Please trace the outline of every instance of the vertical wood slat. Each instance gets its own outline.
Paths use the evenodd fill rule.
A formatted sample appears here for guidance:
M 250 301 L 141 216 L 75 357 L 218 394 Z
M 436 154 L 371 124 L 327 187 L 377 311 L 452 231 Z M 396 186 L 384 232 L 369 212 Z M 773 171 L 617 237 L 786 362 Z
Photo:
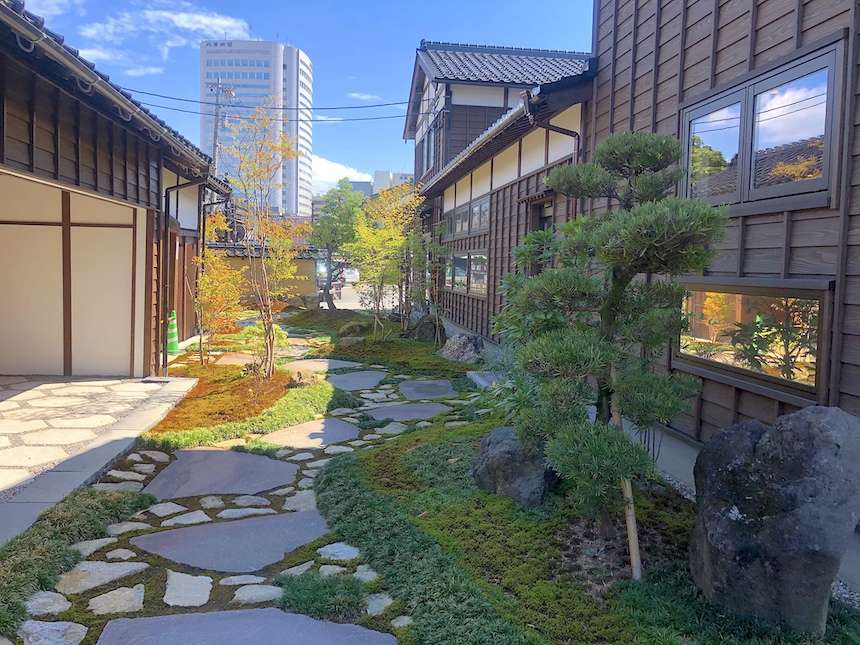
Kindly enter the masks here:
M 784 221 L 782 256 L 782 261 L 781 278 L 788 278 L 790 274 L 791 244 L 792 226 L 793 225 L 791 212 L 785 211 L 783 214 Z
M 755 56 L 756 32 L 758 9 L 758 0 L 751 0 L 750 16 L 749 21 L 748 46 L 747 67 L 749 71 L 753 70 L 755 66 Z
M 610 63 L 609 126 L 609 133 L 614 133 L 615 117 L 615 90 L 616 76 L 615 72 L 617 64 L 617 50 L 618 36 L 617 38 L 619 0 L 613 0 L 613 17 L 611 54 Z
M 796 0 L 795 10 L 794 14 L 795 20 L 793 42 L 795 50 L 802 46 L 803 32 L 804 4 L 804 0 Z
M 62 291 L 63 339 L 63 368 L 65 376 L 71 376 L 73 367 L 72 358 L 72 319 L 71 230 L 71 194 L 67 191 L 62 191 L 61 196 L 62 209 L 61 220 L 62 230 L 61 234 L 62 256 Z
M 688 4 L 686 0 L 681 0 L 680 30 L 679 39 L 680 37 L 679 50 L 678 84 L 677 95 L 677 100 L 679 103 L 684 100 L 684 82 L 685 72 L 684 68 L 686 53 L 686 40 Z M 679 121 L 676 130 L 676 134 L 680 129 L 680 112 L 678 117 Z
M 82 160 L 81 137 L 81 126 L 82 110 L 80 102 L 76 102 L 76 106 L 74 120 L 74 131 L 73 136 L 75 143 L 75 177 L 76 183 L 80 186 L 82 178 L 81 164 Z
M 710 58 L 709 81 L 708 89 L 713 89 L 715 85 L 717 50 L 719 30 L 720 10 L 720 0 L 714 0 L 712 12 L 711 52 Z
M 52 95 L 54 112 L 53 116 L 54 136 L 53 144 L 54 152 L 54 179 L 59 181 L 60 177 L 60 162 L 61 148 L 60 125 L 61 124 L 60 111 L 61 107 L 60 102 L 60 93 L 58 88 L 54 88 Z
M 661 31 L 662 9 L 662 0 L 656 0 L 655 28 L 653 54 L 653 81 L 651 111 L 651 131 L 656 133 L 657 125 L 657 102 L 659 75 L 659 47 Z
M 6 153 L 7 123 L 7 65 L 5 57 L 0 57 L 0 163 L 7 164 Z
M 97 194 L 100 190 L 100 163 L 99 146 L 98 115 L 93 109 L 92 114 L 92 130 L 94 158 L 94 190 Z
M 36 140 L 36 105 L 37 75 L 32 72 L 30 74 L 28 110 L 29 122 L 28 126 L 29 130 L 29 157 L 28 161 L 29 167 L 29 172 L 35 174 Z
M 630 79 L 630 86 L 628 120 L 628 130 L 634 131 L 633 123 L 634 117 L 635 95 L 636 63 L 639 13 L 639 2 L 634 2 L 634 6 L 632 19 L 633 23 L 632 28 L 631 56 Z
M 138 218 L 138 208 L 132 209 L 132 231 L 131 254 L 131 313 L 130 336 L 130 350 L 129 377 L 134 377 L 135 359 L 136 323 L 136 318 L 137 258 L 137 240 Z
M 144 276 L 145 280 L 144 301 L 143 355 L 144 365 L 144 376 L 152 376 L 154 363 L 155 363 L 153 329 L 155 320 L 153 313 L 154 253 L 154 225 L 155 214 L 152 209 L 147 209 L 145 223 L 145 261 Z
M 746 232 L 746 218 L 741 216 L 738 220 L 738 238 L 737 261 L 736 273 L 737 277 L 744 277 L 745 246 Z

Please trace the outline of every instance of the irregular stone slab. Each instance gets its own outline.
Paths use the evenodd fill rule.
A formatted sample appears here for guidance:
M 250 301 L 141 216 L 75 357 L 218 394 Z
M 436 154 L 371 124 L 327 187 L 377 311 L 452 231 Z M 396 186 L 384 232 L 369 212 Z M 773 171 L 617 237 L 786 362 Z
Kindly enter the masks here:
M 302 452 L 287 458 L 291 461 L 306 461 L 314 458 L 314 454 L 306 452 Z
M 268 493 L 268 495 L 284 496 L 294 491 L 296 487 L 291 486 L 285 487 Z
M 304 478 L 298 482 L 297 486 L 301 489 L 309 489 L 313 487 L 314 480 L 311 478 Z
M 62 575 L 56 586 L 56 590 L 63 594 L 79 594 L 102 585 L 112 582 L 149 568 L 149 564 L 140 562 L 123 562 L 113 563 L 94 561 L 85 561 L 79 563 L 70 571 Z
M 364 436 L 364 439 L 370 441 L 382 438 L 380 434 L 373 433 L 369 433 Z
M 272 503 L 264 497 L 251 495 L 239 496 L 233 500 L 233 504 L 239 507 L 245 508 L 246 507 L 261 507 L 268 506 Z
M 53 389 L 53 394 L 60 396 L 84 396 L 107 393 L 109 391 L 106 388 L 97 386 L 70 385 L 63 387 Z
M 25 645 L 79 645 L 86 636 L 88 629 L 82 625 L 70 622 L 46 622 L 27 620 L 19 630 L 18 634 L 23 640 Z
M 404 381 L 399 384 L 399 388 L 402 395 L 409 400 L 432 399 L 446 397 L 455 397 L 459 394 L 453 389 L 449 380 L 445 379 L 436 379 L 438 380 L 410 381 Z
M 387 377 L 388 373 L 381 371 L 360 371 L 344 374 L 333 375 L 327 377 L 327 381 L 331 384 L 341 389 L 350 391 L 370 389 L 375 388 L 381 381 Z
M 432 423 L 428 421 L 421 421 L 415 424 L 417 428 L 423 428 L 428 427 L 432 425 Z
M 72 428 L 95 429 L 113 424 L 116 420 L 113 416 L 105 414 L 93 414 L 85 416 L 51 418 L 47 419 L 47 423 L 54 428 Z
M 303 475 L 306 477 L 310 478 L 314 478 L 319 473 L 319 469 L 310 469 L 303 471 Z
M 142 457 L 139 454 L 135 453 L 130 453 L 130 454 L 126 456 L 126 459 L 133 462 L 139 462 L 143 461 Z
M 168 575 L 166 591 L 162 601 L 169 606 L 192 607 L 200 607 L 208 602 L 212 587 L 212 578 L 207 576 L 195 576 L 173 571 L 168 569 Z
M 413 403 L 409 404 L 398 404 L 369 411 L 369 415 L 378 420 L 389 418 L 395 421 L 406 421 L 420 419 L 429 419 L 441 413 L 451 411 L 451 407 L 438 403 Z
M 409 625 L 414 622 L 413 618 L 403 615 L 405 616 L 399 616 L 391 620 L 390 623 L 393 627 L 398 628 L 404 627 Z
M 337 369 L 360 367 L 362 363 L 333 359 L 304 359 L 287 363 L 281 367 L 291 371 L 296 371 L 309 370 L 315 372 L 326 372 Z
M 305 573 L 311 569 L 315 562 L 314 559 L 306 562 L 299 565 L 294 566 L 285 570 L 280 573 L 280 575 L 287 576 L 297 576 L 301 575 Z
M 120 560 L 128 560 L 136 556 L 135 552 L 128 549 L 119 548 L 121 549 L 115 549 L 105 554 L 105 557 L 109 559 Z
M 153 505 L 147 509 L 147 512 L 151 513 L 161 518 L 181 512 L 185 511 L 188 509 L 181 505 L 171 502 L 166 502 Z
M 356 411 L 351 408 L 338 408 L 329 412 L 330 415 L 335 416 L 351 415 Z
M 334 455 L 351 452 L 353 452 L 353 448 L 347 446 L 337 445 L 332 445 L 325 448 L 325 454 Z
M 33 407 L 48 408 L 53 408 L 76 407 L 89 403 L 88 399 L 81 397 L 73 397 L 47 396 L 29 401 L 29 405 Z
M 114 590 L 91 599 L 88 604 L 88 610 L 97 615 L 103 615 L 117 613 L 131 613 L 143 610 L 143 605 L 145 588 L 143 584 L 138 584 L 131 588 L 123 587 Z
M 143 488 L 143 484 L 140 482 L 125 481 L 118 483 L 98 483 L 91 486 L 92 489 L 100 491 L 123 491 L 140 492 Z
M 134 546 L 181 564 L 228 573 L 251 573 L 282 559 L 285 554 L 325 534 L 327 530 L 325 520 L 314 510 L 189 527 L 147 534 L 133 538 L 131 542 Z
M 71 603 L 62 595 L 58 593 L 47 591 L 40 591 L 33 595 L 26 603 L 27 613 L 32 616 L 55 615 L 67 610 L 71 607 Z
M 307 422 L 266 435 L 265 442 L 279 445 L 288 445 L 298 449 L 319 449 L 329 444 L 344 442 L 358 437 L 359 430 L 353 425 L 336 418 L 327 418 Z
M 402 433 L 408 429 L 407 425 L 394 421 L 381 428 L 377 429 L 377 433 L 384 435 L 398 435 Z
M 146 481 L 146 476 L 140 473 L 134 472 L 115 470 L 110 470 L 106 475 L 114 478 L 128 481 Z
M 216 496 L 206 496 L 200 499 L 200 503 L 201 507 L 208 510 L 211 509 L 223 508 L 225 504 L 221 498 Z
M 331 459 L 321 459 L 316 461 L 305 464 L 307 468 L 317 469 L 321 468 L 328 463 Z
M 337 565 L 322 565 L 319 569 L 319 573 L 321 578 L 332 577 L 330 576 L 339 575 L 347 571 L 347 568 Z
M 221 579 L 219 583 L 222 586 L 231 586 L 257 584 L 265 582 L 266 578 L 261 576 L 247 575 L 240 575 L 238 576 L 231 576 Z
M 94 439 L 96 436 L 91 430 L 85 429 L 47 429 L 39 431 L 33 432 L 21 435 L 22 441 L 28 445 L 69 445 Z
M 385 609 L 393 603 L 393 599 L 386 593 L 376 593 L 374 594 L 370 594 L 367 599 L 367 613 L 372 616 L 381 615 L 385 610 Z
M 362 398 L 371 401 L 382 401 L 387 399 L 388 395 L 381 392 L 363 392 L 358 395 Z
M 342 420 L 352 424 L 356 425 L 361 422 L 357 419 L 357 418 L 350 416 L 348 417 L 340 417 Z
M 205 512 L 201 510 L 197 510 L 192 512 L 177 516 L 166 520 L 161 523 L 161 527 L 167 527 L 185 525 L 191 525 L 209 522 L 212 521 Z
M 317 549 L 317 553 L 324 559 L 335 561 L 350 561 L 359 557 L 359 549 L 355 547 L 342 542 L 337 542 Z
M 273 601 L 279 599 L 283 593 L 283 589 L 279 587 L 270 585 L 246 585 L 237 589 L 231 602 L 239 604 L 254 604 Z
M 155 464 L 135 464 L 130 467 L 135 471 L 142 473 L 146 475 L 150 475 L 154 473 L 156 468 Z
M 353 575 L 353 577 L 365 583 L 372 582 L 378 578 L 378 573 L 372 570 L 369 565 L 364 564 L 358 566 L 356 571 Z
M 294 482 L 298 467 L 294 464 L 282 462 L 256 455 L 228 450 L 204 448 L 189 449 L 175 452 L 176 459 L 156 476 L 143 491 L 161 499 L 168 499 L 215 494 L 253 494 Z
M 110 621 L 103 631 L 97 645 L 163 645 L 167 643 L 181 643 L 191 645 L 230 645 L 252 642 L 256 645 L 397 645 L 394 635 L 377 632 L 355 625 L 334 623 L 313 619 L 307 616 L 286 613 L 276 608 L 267 608 L 201 613 L 188 613 L 142 618 L 119 618 Z
M 15 467 L 15 466 L 30 467 L 34 467 L 52 462 L 66 459 L 68 455 L 61 447 L 43 447 L 21 446 L 4 449 L 0 453 L 0 466 Z M 352 428 L 349 424 L 345 424 Z
M 127 521 L 119 523 L 112 524 L 107 527 L 107 532 L 113 536 L 118 536 L 128 532 L 147 529 L 151 529 L 152 525 L 141 522 Z
M 163 452 L 159 451 L 149 450 L 140 450 L 139 453 L 150 460 L 160 463 L 166 463 L 170 461 L 169 456 Z
M 100 549 L 106 546 L 114 543 L 118 541 L 116 537 L 108 537 L 99 539 L 84 541 L 73 544 L 72 548 L 77 550 L 81 553 L 83 557 L 88 557 Z
M 315 493 L 311 490 L 304 490 L 298 492 L 293 496 L 286 499 L 283 508 L 286 511 L 296 511 L 301 512 L 316 509 Z
M 360 440 L 356 440 L 348 442 L 350 446 L 359 447 L 365 445 L 368 441 Z
M 270 508 L 240 508 L 238 509 L 227 509 L 222 511 L 217 514 L 217 517 L 223 519 L 236 519 L 254 516 L 274 514 L 276 511 Z

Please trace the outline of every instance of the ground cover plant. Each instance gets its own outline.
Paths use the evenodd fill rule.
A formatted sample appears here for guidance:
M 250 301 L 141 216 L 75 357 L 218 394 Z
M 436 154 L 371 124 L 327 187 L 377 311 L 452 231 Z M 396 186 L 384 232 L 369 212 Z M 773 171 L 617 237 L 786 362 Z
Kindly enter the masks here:
M 34 525 L 8 542 L 0 548 L 0 635 L 11 637 L 27 616 L 25 602 L 35 591 L 52 589 L 61 575 L 75 566 L 83 556 L 70 546 L 80 541 L 107 537 L 107 525 L 126 520 L 137 511 L 147 508 L 156 501 L 151 495 L 126 492 L 102 492 L 89 489 L 80 489 L 73 492 L 55 506 L 42 513 Z

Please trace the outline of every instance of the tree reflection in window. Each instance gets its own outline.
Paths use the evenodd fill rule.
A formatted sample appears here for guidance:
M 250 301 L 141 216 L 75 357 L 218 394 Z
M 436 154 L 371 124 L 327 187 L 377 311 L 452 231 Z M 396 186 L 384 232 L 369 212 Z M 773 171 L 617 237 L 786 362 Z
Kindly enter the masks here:
M 468 253 L 454 253 L 453 260 L 453 279 L 452 288 L 456 291 L 466 292 L 468 284 L 467 280 L 468 274 Z
M 686 306 L 689 322 L 689 332 L 681 337 L 680 349 L 682 353 L 808 385 L 814 385 L 818 350 L 819 300 L 784 296 L 757 296 L 712 292 L 693 292 L 687 300 Z
M 738 173 L 738 155 L 740 136 L 740 125 L 741 103 L 736 103 L 693 120 L 690 124 L 690 144 L 689 156 L 691 197 L 703 197 L 734 193 L 737 189 Z

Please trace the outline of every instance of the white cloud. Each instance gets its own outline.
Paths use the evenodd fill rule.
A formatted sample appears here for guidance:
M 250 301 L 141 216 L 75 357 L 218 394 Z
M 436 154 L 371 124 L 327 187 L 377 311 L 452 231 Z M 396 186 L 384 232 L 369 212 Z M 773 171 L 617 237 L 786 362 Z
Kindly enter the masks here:
M 313 193 L 323 193 L 334 187 L 340 179 L 346 177 L 352 181 L 372 181 L 372 176 L 368 173 L 362 172 L 356 169 L 324 158 L 316 155 L 312 155 L 312 164 L 313 170 L 312 177 Z
M 756 126 L 755 149 L 759 150 L 823 135 L 826 118 L 826 81 L 814 87 L 800 85 L 802 80 L 777 93 L 761 95 L 758 99 L 759 116 Z
M 108 62 L 119 64 L 123 63 L 126 59 L 126 53 L 120 50 L 107 48 L 96 46 L 96 47 L 80 49 L 79 52 L 80 56 L 93 63 Z
M 124 73 L 129 76 L 139 77 L 141 76 L 163 74 L 165 67 L 147 66 L 138 66 L 124 71 Z
M 367 93 L 349 93 L 345 95 L 348 96 L 346 97 L 364 101 L 382 100 L 379 96 Z
M 36 15 L 46 18 L 57 16 L 65 14 L 74 9 L 81 15 L 85 13 L 83 9 L 84 0 L 27 0 L 26 5 L 27 10 Z

